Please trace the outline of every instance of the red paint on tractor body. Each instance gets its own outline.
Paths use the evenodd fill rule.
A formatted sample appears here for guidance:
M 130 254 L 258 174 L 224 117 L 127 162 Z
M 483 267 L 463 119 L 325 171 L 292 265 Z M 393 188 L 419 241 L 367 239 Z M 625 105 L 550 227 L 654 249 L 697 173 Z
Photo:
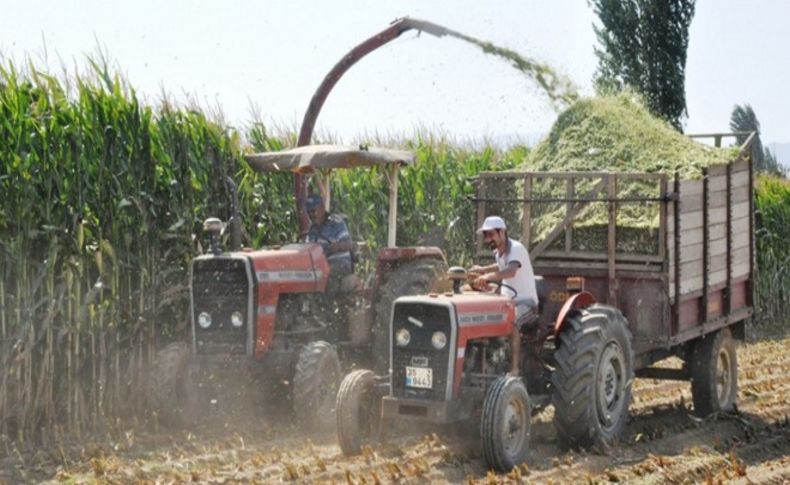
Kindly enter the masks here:
M 319 244 L 308 243 L 288 245 L 280 249 L 270 249 L 246 253 L 252 262 L 254 275 L 256 282 L 256 293 L 257 307 L 255 311 L 256 319 L 254 355 L 256 359 L 262 358 L 273 341 L 279 296 L 283 294 L 321 292 L 325 291 L 329 273 L 329 265 Z

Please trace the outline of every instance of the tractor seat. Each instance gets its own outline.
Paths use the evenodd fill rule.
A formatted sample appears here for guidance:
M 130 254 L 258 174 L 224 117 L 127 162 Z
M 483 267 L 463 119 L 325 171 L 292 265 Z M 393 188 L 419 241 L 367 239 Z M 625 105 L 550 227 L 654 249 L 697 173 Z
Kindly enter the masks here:
M 516 322 L 516 326 L 521 329 L 521 333 L 526 333 L 536 329 L 540 321 L 540 316 L 543 310 L 543 306 L 546 299 L 546 285 L 542 276 L 535 276 L 536 289 L 538 298 L 538 307 L 531 312 L 529 312 L 521 316 L 518 322 Z

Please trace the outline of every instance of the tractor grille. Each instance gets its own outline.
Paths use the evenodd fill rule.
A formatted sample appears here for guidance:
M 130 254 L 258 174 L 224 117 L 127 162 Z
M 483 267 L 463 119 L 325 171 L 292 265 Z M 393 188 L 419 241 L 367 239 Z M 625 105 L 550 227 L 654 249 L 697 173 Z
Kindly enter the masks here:
M 445 399 L 448 379 L 448 362 L 450 349 L 454 348 L 454 343 L 451 338 L 451 322 L 450 311 L 447 306 L 418 303 L 395 303 L 392 329 L 393 355 L 392 370 L 393 374 L 392 387 L 394 397 L 425 399 L 441 401 Z M 406 366 L 415 367 L 430 367 L 432 371 L 432 385 L 430 389 L 406 386 Z M 406 347 L 395 346 L 395 333 L 402 328 L 407 328 L 411 335 L 410 343 Z M 435 331 L 443 331 L 447 336 L 447 345 L 441 350 L 435 349 L 430 340 Z M 423 324 L 422 328 L 409 321 L 409 316 Z
M 209 354 L 246 354 L 247 339 L 252 317 L 249 310 L 254 307 L 248 300 L 250 293 L 249 282 L 247 270 L 248 260 L 235 258 L 215 257 L 204 259 L 193 261 L 192 286 L 194 309 L 193 314 L 198 353 Z M 198 322 L 201 312 L 209 313 L 212 321 L 208 328 L 203 328 Z M 234 327 L 231 322 L 232 312 L 240 312 L 243 317 L 243 324 L 239 327 Z

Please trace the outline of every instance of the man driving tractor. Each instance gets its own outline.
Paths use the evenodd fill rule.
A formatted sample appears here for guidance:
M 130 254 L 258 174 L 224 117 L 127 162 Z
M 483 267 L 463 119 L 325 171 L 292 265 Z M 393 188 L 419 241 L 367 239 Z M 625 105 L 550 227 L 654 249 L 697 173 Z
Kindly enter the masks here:
M 352 263 L 351 252 L 353 244 L 347 225 L 341 217 L 327 212 L 322 197 L 317 194 L 312 194 L 306 200 L 306 207 L 311 223 L 306 236 L 306 241 L 320 244 L 330 266 L 330 277 L 327 287 L 332 291 L 337 291 L 340 287 L 340 283 L 344 277 L 352 273 Z
M 484 289 L 491 283 L 502 283 L 501 293 L 509 296 L 516 301 L 516 317 L 511 340 L 512 359 L 510 375 L 519 376 L 519 370 L 521 343 L 520 332 L 523 325 L 531 320 L 538 305 L 538 300 L 534 273 L 528 252 L 524 245 L 517 241 L 508 237 L 505 221 L 500 216 L 488 216 L 477 232 L 482 234 L 484 244 L 494 251 L 495 263 L 487 266 L 474 266 L 468 271 L 475 276 L 472 285 L 477 289 Z

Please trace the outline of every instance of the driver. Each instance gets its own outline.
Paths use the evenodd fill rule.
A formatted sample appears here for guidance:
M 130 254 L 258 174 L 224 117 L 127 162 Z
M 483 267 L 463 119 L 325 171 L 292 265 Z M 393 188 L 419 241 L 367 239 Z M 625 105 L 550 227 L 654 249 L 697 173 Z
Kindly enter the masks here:
M 502 282 L 501 293 L 515 299 L 516 305 L 515 323 L 511 333 L 511 341 L 512 359 L 510 375 L 519 376 L 519 369 L 521 340 L 520 335 L 521 325 L 528 320 L 529 315 L 535 313 L 538 305 L 538 300 L 534 273 L 528 252 L 524 245 L 517 241 L 508 237 L 505 221 L 500 216 L 488 216 L 477 232 L 483 234 L 483 242 L 494 251 L 495 263 L 487 266 L 473 266 L 468 272 L 478 274 L 473 283 L 476 288 L 486 287 L 488 283 Z
M 327 288 L 336 289 L 340 287 L 339 283 L 344 277 L 352 272 L 351 250 L 354 246 L 346 224 L 341 217 L 327 212 L 322 197 L 316 193 L 306 199 L 306 209 L 311 222 L 306 237 L 306 242 L 313 242 L 321 245 L 330 267 L 330 278 Z

